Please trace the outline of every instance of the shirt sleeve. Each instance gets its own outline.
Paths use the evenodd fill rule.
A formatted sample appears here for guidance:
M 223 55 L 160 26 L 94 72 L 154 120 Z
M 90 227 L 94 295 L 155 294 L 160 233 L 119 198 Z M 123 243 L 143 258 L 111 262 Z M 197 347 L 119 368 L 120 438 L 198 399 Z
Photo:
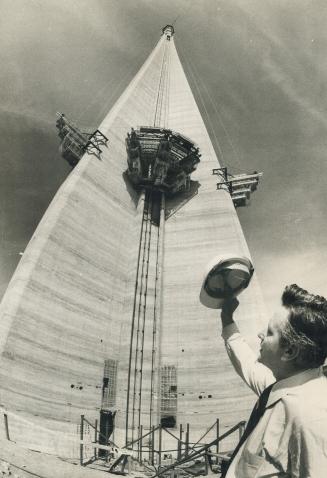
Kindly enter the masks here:
M 222 334 L 228 355 L 235 370 L 243 380 L 257 395 L 261 394 L 263 390 L 276 381 L 276 380 L 270 369 L 258 362 L 255 354 L 239 332 L 237 325 L 234 322 L 223 328 Z

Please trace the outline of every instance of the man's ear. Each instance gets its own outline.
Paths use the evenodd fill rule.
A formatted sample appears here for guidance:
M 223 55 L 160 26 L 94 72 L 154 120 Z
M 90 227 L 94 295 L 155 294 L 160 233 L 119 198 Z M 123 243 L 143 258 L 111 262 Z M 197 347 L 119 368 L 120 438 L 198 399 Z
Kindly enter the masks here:
M 286 345 L 284 349 L 281 357 L 281 361 L 287 362 L 288 361 L 294 360 L 298 357 L 299 353 L 299 347 L 296 345 Z

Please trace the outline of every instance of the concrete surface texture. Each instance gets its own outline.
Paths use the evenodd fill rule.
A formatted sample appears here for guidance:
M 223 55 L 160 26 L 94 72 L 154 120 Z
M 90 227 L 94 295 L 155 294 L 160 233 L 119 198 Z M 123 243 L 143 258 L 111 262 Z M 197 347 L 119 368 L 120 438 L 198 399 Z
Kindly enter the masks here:
M 212 169 L 219 167 L 216 155 L 187 81 L 174 44 L 163 35 L 145 63 L 99 127 L 110 140 L 100 159 L 86 153 L 60 188 L 33 236 L 9 285 L 0 308 L 0 405 L 7 414 L 10 438 L 23 446 L 65 457 L 77 457 L 79 452 L 80 414 L 91 422 L 98 419 L 102 401 L 105 366 L 118 366 L 115 382 L 109 383 L 110 409 L 116 411 L 115 441 L 120 445 L 138 437 L 140 425 L 145 432 L 171 410 L 176 420 L 175 434 L 181 425 L 190 424 L 191 441 L 195 441 L 219 418 L 222 431 L 247 417 L 255 399 L 232 370 L 222 342 L 217 311 L 204 308 L 198 299 L 205 265 L 215 255 L 228 252 L 250 256 L 229 192 L 216 189 L 217 177 L 212 175 Z M 187 136 L 199 146 L 203 158 L 191 178 L 197 182 L 197 195 L 159 201 L 135 190 L 124 175 L 127 165 L 125 139 L 132 126 L 155 125 L 170 128 Z M 254 346 L 255 334 L 265 320 L 262 299 L 255 276 L 249 288 L 241 295 L 242 306 L 238 315 L 240 329 Z M 84 440 L 92 439 L 93 430 L 86 426 Z M 1 436 L 6 436 L 1 422 Z M 207 438 L 215 438 L 214 430 Z M 156 209 L 157 221 L 152 220 Z

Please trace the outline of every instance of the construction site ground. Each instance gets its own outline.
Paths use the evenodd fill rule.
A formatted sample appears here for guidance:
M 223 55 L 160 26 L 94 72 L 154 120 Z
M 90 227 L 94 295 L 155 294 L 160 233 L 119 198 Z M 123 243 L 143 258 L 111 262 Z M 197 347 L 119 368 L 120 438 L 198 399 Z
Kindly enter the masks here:
M 113 476 L 118 476 L 108 472 L 108 470 L 100 470 L 100 464 L 94 464 L 86 467 L 82 467 L 78 464 L 73 464 L 55 456 L 26 449 L 19 446 L 13 442 L 6 440 L 0 440 L 0 477 L 23 478 L 29 478 L 33 477 L 42 478 L 103 478 L 108 475 Z M 129 476 L 135 478 L 139 477 L 142 478 L 146 477 L 145 473 L 132 471 Z
M 123 473 L 112 473 L 109 471 L 110 465 L 103 460 L 97 460 L 85 466 L 81 466 L 77 461 L 75 462 L 37 451 L 23 448 L 14 442 L 2 439 L 0 439 L 0 478 L 10 477 L 13 478 L 29 478 L 33 477 L 40 478 L 102 478 L 110 476 L 125 475 L 131 478 L 148 478 L 154 475 L 155 471 L 141 465 L 143 469 L 137 470 L 134 469 Z M 160 473 L 161 478 L 180 478 L 203 475 L 219 478 L 220 474 L 217 469 L 215 473 L 208 469 L 204 473 L 203 464 L 199 464 L 191 467 L 193 471 L 178 467 L 174 470 L 171 469 L 164 473 Z M 198 466 L 202 470 L 195 470 Z

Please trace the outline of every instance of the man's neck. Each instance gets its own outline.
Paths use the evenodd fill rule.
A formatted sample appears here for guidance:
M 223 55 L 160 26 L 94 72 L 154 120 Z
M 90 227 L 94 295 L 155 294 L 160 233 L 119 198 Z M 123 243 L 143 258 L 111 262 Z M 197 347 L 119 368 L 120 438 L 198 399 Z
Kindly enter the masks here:
M 274 373 L 277 382 L 283 380 L 285 380 L 289 378 L 304 372 L 309 369 L 307 368 L 289 367 L 291 368 L 287 369 L 277 372 L 279 373 Z

